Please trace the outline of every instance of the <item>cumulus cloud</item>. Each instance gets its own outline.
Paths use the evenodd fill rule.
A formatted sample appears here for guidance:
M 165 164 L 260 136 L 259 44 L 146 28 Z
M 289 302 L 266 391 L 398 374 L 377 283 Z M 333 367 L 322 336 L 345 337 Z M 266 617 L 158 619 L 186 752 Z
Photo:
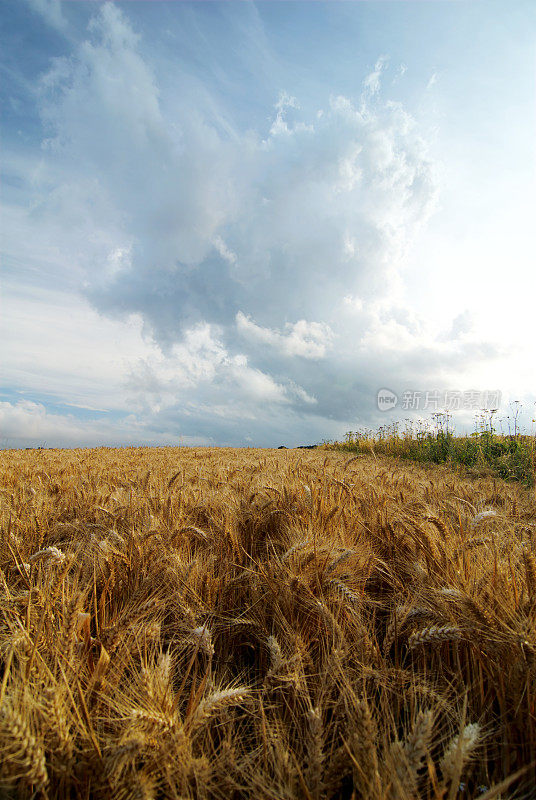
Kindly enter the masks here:
M 240 310 L 262 325 L 314 320 L 318 314 L 329 323 L 342 292 L 372 296 L 383 293 L 396 281 L 397 268 L 415 234 L 432 211 L 435 200 L 433 166 L 409 113 L 392 103 L 356 107 L 347 97 L 331 97 L 320 118 L 288 122 L 288 110 L 299 113 L 297 99 L 282 93 L 270 130 L 226 136 L 204 108 L 190 108 L 165 117 L 155 75 L 141 54 L 138 39 L 116 6 L 104 5 L 91 25 L 92 38 L 82 43 L 72 59 L 58 60 L 42 82 L 42 115 L 49 129 L 48 146 L 83 179 L 76 184 L 85 186 L 88 214 L 105 196 L 130 251 L 131 268 L 103 284 L 103 264 L 92 265 L 89 277 L 91 297 L 98 307 L 112 314 L 126 308 L 143 313 L 163 343 L 178 338 L 185 327 L 201 320 L 230 326 Z M 67 205 L 69 186 L 63 186 Z M 381 58 L 376 71 L 385 67 Z
M 276 348 L 280 353 L 290 356 L 301 356 L 308 359 L 319 359 L 324 358 L 331 345 L 333 338 L 333 334 L 330 327 L 324 323 L 302 321 L 286 324 L 284 333 L 270 328 L 260 326 L 241 312 L 237 312 L 236 319 L 238 331 L 251 340 Z
M 250 365 L 247 356 L 241 353 L 231 354 L 224 346 L 216 331 L 205 323 L 188 330 L 181 342 L 173 345 L 169 352 L 140 360 L 129 376 L 128 385 L 131 395 L 131 402 L 138 408 L 156 412 L 175 407 L 178 403 L 183 409 L 186 405 L 193 410 L 197 404 L 207 407 L 217 406 L 219 415 L 233 418 L 246 414 L 251 417 L 253 411 L 247 407 L 262 404 L 262 408 L 292 404 L 310 404 L 316 402 L 301 386 L 286 378 L 280 384 L 268 374 Z

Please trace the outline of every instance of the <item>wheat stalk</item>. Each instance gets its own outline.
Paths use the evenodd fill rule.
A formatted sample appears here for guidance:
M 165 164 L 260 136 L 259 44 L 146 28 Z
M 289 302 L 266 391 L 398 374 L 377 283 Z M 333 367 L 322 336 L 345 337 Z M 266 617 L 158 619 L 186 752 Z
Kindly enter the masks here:
M 528 593 L 530 599 L 536 599 L 536 560 L 533 554 L 525 546 L 523 549 L 523 557 L 525 568 L 526 584 Z
M 322 781 L 322 777 L 324 757 L 324 731 L 320 707 L 310 708 L 307 714 L 308 727 L 307 734 L 307 754 L 308 766 L 307 773 L 308 781 L 312 794 L 314 798 L 320 798 L 324 788 Z

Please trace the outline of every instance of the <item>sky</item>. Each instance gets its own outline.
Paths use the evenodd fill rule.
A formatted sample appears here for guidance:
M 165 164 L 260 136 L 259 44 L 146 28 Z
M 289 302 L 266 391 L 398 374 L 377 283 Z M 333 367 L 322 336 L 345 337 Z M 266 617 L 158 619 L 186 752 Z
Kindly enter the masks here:
M 536 400 L 535 244 L 536 182 L 536 4 L 531 0 L 436 0 L 159 2 L 87 2 L 83 0 L 0 0 L 1 143 L 0 447 L 138 445 L 292 446 L 342 438 L 347 431 L 425 418 L 448 407 L 460 429 L 470 429 L 480 409 L 494 407 L 505 431 L 519 400 L 529 430 Z

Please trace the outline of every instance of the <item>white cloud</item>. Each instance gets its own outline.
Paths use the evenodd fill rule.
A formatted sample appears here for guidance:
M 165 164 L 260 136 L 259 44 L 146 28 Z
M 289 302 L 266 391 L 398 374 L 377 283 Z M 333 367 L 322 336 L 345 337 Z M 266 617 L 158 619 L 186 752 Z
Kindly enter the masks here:
M 333 333 L 328 324 L 301 320 L 295 323 L 287 323 L 285 327 L 285 333 L 258 325 L 241 312 L 237 312 L 236 321 L 239 332 L 250 339 L 266 344 L 277 349 L 280 353 L 290 356 L 301 356 L 307 359 L 320 359 L 325 357 L 331 345 L 333 338 Z
M 288 126 L 287 115 L 289 109 L 299 109 L 300 107 L 297 98 L 290 96 L 286 91 L 280 92 L 279 98 L 275 106 L 277 113 L 270 129 L 270 136 L 272 137 L 291 134 L 294 130 L 312 130 L 312 127 L 306 125 L 302 122 L 297 122 L 292 128 Z
M 269 375 L 249 364 L 247 356 L 242 353 L 230 354 L 218 337 L 218 333 L 208 325 L 199 325 L 187 331 L 182 342 L 174 345 L 168 354 L 160 353 L 138 361 L 129 378 L 128 384 L 132 404 L 139 409 L 149 409 L 153 413 L 185 403 L 198 403 L 207 407 L 213 404 L 218 406 L 220 415 L 234 417 L 238 406 L 251 416 L 257 406 L 298 404 L 315 402 L 302 387 L 289 380 L 279 383 Z
M 26 0 L 32 9 L 41 15 L 46 22 L 52 27 L 62 32 L 67 28 L 67 21 L 62 12 L 61 4 L 61 0 Z
M 213 244 L 222 258 L 230 264 L 233 265 L 237 263 L 237 257 L 235 253 L 230 250 L 225 243 L 221 236 L 215 236 L 213 240 Z
M 376 62 L 375 66 L 373 71 L 367 75 L 363 81 L 364 95 L 365 97 L 369 97 L 379 94 L 381 87 L 381 76 L 387 65 L 389 59 L 385 56 L 381 56 Z
M 284 387 L 276 383 L 270 376 L 265 374 L 260 370 L 249 368 L 246 363 L 243 364 L 235 362 L 230 365 L 230 374 L 240 394 L 245 397 L 261 403 L 284 403 L 288 402 Z
M 364 305 L 363 301 L 360 297 L 353 295 L 346 295 L 343 299 L 343 304 L 347 307 L 355 311 L 359 312 L 363 311 Z
M 43 81 L 42 113 L 48 127 L 51 156 L 69 168 L 71 179 L 53 188 L 54 203 L 44 199 L 35 214 L 70 218 L 78 205 L 82 230 L 86 220 L 120 240 L 106 252 L 128 249 L 130 266 L 110 282 L 104 259 L 85 267 L 93 301 L 108 313 L 128 307 L 142 314 L 159 337 L 168 343 L 179 337 L 184 326 L 203 321 L 231 325 L 239 310 L 269 328 L 264 298 L 270 296 L 272 321 L 280 328 L 291 318 L 322 318 L 328 325 L 341 296 L 352 293 L 368 296 L 386 293 L 395 282 L 397 269 L 414 237 L 434 208 L 436 190 L 432 162 L 409 114 L 399 106 L 376 102 L 374 109 L 356 108 L 349 98 L 334 97 L 322 116 L 303 120 L 297 99 L 282 92 L 276 108 L 276 119 L 267 136 L 253 132 L 224 136 L 209 107 L 183 108 L 166 98 L 166 116 L 156 75 L 142 55 L 140 42 L 116 6 L 103 5 L 92 24 L 92 39 L 82 43 L 71 59 L 58 61 Z M 107 225 L 100 210 L 106 206 L 111 224 Z M 386 59 L 378 60 L 375 71 L 381 73 Z M 291 125 L 285 116 L 290 109 L 296 118 Z

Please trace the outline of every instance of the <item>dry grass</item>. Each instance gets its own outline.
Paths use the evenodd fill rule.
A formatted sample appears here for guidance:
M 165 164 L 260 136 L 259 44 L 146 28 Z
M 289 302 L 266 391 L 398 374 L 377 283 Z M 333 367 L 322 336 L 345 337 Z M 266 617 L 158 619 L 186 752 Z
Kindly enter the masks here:
M 536 616 L 535 503 L 526 489 L 491 478 L 463 481 L 442 467 L 424 468 L 379 457 L 350 458 L 336 451 L 159 449 L 4 452 L 0 454 L 1 517 L 0 570 L 0 795 L 5 797 L 92 798 L 258 798 L 262 800 L 352 798 L 396 800 L 487 797 L 534 797 L 536 745 Z M 507 787 L 491 789 L 513 775 Z

